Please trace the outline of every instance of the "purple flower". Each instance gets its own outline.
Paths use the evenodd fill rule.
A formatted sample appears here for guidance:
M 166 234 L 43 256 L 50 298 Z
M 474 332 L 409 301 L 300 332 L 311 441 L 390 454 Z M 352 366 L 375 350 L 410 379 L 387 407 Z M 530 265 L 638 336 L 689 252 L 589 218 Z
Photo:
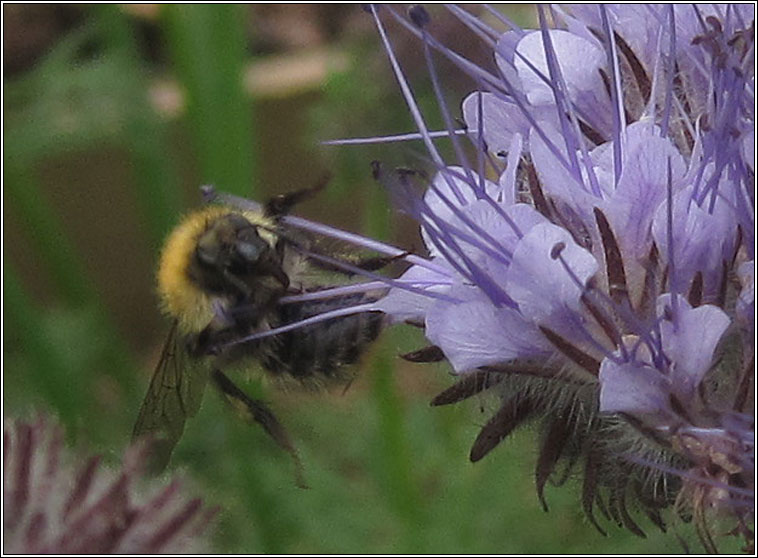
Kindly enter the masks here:
M 449 8 L 492 53 L 492 70 L 476 65 L 438 41 L 429 30 L 430 15 L 416 6 L 405 16 L 393 8 L 371 9 L 397 79 L 435 171 L 430 181 L 423 174 L 375 168 L 377 177 L 419 223 L 429 257 L 416 259 L 375 306 L 396 321 L 422 325 L 431 346 L 406 356 L 413 361 L 448 359 L 459 382 L 434 400 L 436 404 L 451 403 L 488 390 L 503 401 L 476 441 L 470 458 L 479 460 L 518 425 L 538 419 L 544 429 L 536 471 L 538 496 L 561 462 L 583 471 L 582 506 L 594 524 L 593 507 L 634 532 L 643 533 L 627 509 L 631 499 L 662 529 L 661 511 L 671 505 L 692 516 L 707 550 L 716 550 L 709 527 L 712 516 L 728 515 L 736 533 L 752 546 L 754 453 L 753 376 L 754 130 L 754 7 L 750 5 L 582 5 L 539 9 L 540 29 L 523 30 L 489 7 L 487 21 L 454 6 Z M 394 19 L 416 36 L 425 53 L 446 130 L 429 131 L 383 26 L 384 18 Z M 433 59 L 441 54 L 480 84 L 462 103 L 463 131 L 454 125 Z M 451 142 L 457 160 L 445 161 L 436 147 L 439 141 Z
M 426 10 L 413 6 L 406 16 L 392 7 L 370 8 L 417 133 L 329 142 L 335 144 L 422 140 L 433 172 L 386 169 L 377 162 L 373 173 L 405 211 L 418 221 L 428 256 L 408 255 L 400 249 L 289 216 L 287 224 L 352 242 L 411 264 L 399 279 L 366 272 L 369 282 L 287 297 L 285 302 L 384 288 L 387 294 L 377 301 L 310 318 L 309 322 L 365 311 L 382 311 L 393 321 L 422 326 L 431 345 L 404 356 L 415 363 L 448 359 L 459 380 L 432 401 L 436 405 L 453 403 L 486 391 L 502 402 L 472 445 L 471 460 L 481 459 L 517 427 L 538 420 L 542 433 L 535 474 L 538 495 L 544 506 L 544 486 L 578 469 L 582 478 L 582 507 L 601 532 L 594 510 L 638 534 L 644 534 L 629 510 L 631 501 L 663 530 L 662 511 L 670 507 L 692 520 L 707 551 L 716 551 L 711 520 L 726 515 L 732 532 L 753 548 L 754 442 L 754 5 L 644 5 L 585 5 L 539 8 L 539 30 L 523 30 L 491 7 L 484 7 L 488 19 L 478 18 L 458 6 L 447 7 L 492 54 L 490 66 L 479 66 L 436 39 Z M 418 39 L 446 129 L 429 130 L 385 29 L 384 20 L 392 19 Z M 463 129 L 454 124 L 434 56 L 445 56 L 479 85 L 462 102 Z M 445 161 L 436 144 L 443 141 L 453 148 L 455 161 Z M 254 336 L 276 335 L 275 329 Z
M 106 469 L 96 456 L 76 464 L 63 446 L 62 431 L 41 418 L 33 423 L 7 420 L 4 427 L 3 550 L 7 553 L 39 554 L 168 553 L 200 551 L 204 548 L 200 536 L 217 510 L 204 508 L 200 499 L 187 499 L 180 482 L 176 480 L 162 488 L 154 487 L 151 493 L 134 486 L 146 458 L 145 447 L 135 446 L 126 451 L 121 470 Z

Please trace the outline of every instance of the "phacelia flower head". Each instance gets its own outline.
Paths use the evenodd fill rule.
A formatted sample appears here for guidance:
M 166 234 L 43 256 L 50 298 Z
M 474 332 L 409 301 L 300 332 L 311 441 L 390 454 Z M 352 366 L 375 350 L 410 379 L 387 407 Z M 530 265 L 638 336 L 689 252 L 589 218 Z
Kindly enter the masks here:
M 395 74 L 433 166 L 433 175 L 375 167 L 375 175 L 419 223 L 429 257 L 417 259 L 375 306 L 395 321 L 422 325 L 430 346 L 405 356 L 414 361 L 448 360 L 460 380 L 434 400 L 436 404 L 449 404 L 488 390 L 502 402 L 473 445 L 470 459 L 478 461 L 521 423 L 541 421 L 542 439 L 535 475 L 540 500 L 547 480 L 568 468 L 582 471 L 582 506 L 596 527 L 595 509 L 638 534 L 643 533 L 629 509 L 631 501 L 663 529 L 662 510 L 674 506 L 682 517 L 692 518 L 707 549 L 715 551 L 711 520 L 725 517 L 750 548 L 753 540 L 754 458 L 754 6 L 746 5 L 586 5 L 539 8 L 539 29 L 523 30 L 489 7 L 481 19 L 458 7 L 448 8 L 492 52 L 492 69 L 478 66 L 438 41 L 430 30 L 428 13 L 416 6 L 404 14 L 391 7 L 371 9 Z M 417 37 L 425 53 L 446 130 L 430 132 L 382 24 L 389 17 Z M 444 102 L 444 79 L 435 72 L 434 56 L 446 56 L 480 85 L 461 102 L 462 130 Z M 451 142 L 457 159 L 445 162 L 436 147 L 439 141 Z
M 454 403 L 487 391 L 500 405 L 473 443 L 470 459 L 480 460 L 521 424 L 539 422 L 542 436 L 534 475 L 538 496 L 545 507 L 544 488 L 549 480 L 558 485 L 577 471 L 582 480 L 581 504 L 590 521 L 603 533 L 594 511 L 643 536 L 633 510 L 640 510 L 664 530 L 663 511 L 673 507 L 676 517 L 692 521 L 707 551 L 716 551 L 715 531 L 741 536 L 750 551 L 754 541 L 754 201 L 754 5 L 653 5 L 539 7 L 539 29 L 524 30 L 487 5 L 479 18 L 460 7 L 446 6 L 492 54 L 489 67 L 478 65 L 436 39 L 430 15 L 422 8 L 369 7 L 417 132 L 395 136 L 332 141 L 336 144 L 421 140 L 433 170 L 389 169 L 375 162 L 373 172 L 403 210 L 418 221 L 427 252 L 424 256 L 293 216 L 282 216 L 282 224 L 351 242 L 411 265 L 398 279 L 314 252 L 303 252 L 307 257 L 371 280 L 283 297 L 280 305 L 376 290 L 382 295 L 246 337 L 245 342 L 357 313 L 383 311 L 390 321 L 422 326 L 430 345 L 403 356 L 412 362 L 448 361 L 459 380 L 432 401 L 436 406 Z M 384 27 L 391 19 L 417 38 L 426 60 L 445 129 L 430 131 Z M 446 106 L 445 81 L 434 68 L 436 56 L 446 57 L 479 85 L 454 112 Z M 451 144 L 456 160 L 444 160 L 437 142 Z M 258 204 L 225 196 L 227 202 L 253 208 Z
M 198 552 L 205 548 L 201 537 L 216 510 L 204 507 L 200 499 L 187 498 L 180 482 L 176 481 L 150 494 L 135 486 L 140 472 L 146 462 L 146 446 L 132 446 L 125 454 L 121 471 L 104 468 L 96 456 L 76 464 L 64 447 L 62 431 L 44 418 L 34 422 L 8 421 L 4 424 L 3 473 L 3 552 L 11 554 L 116 554 Z

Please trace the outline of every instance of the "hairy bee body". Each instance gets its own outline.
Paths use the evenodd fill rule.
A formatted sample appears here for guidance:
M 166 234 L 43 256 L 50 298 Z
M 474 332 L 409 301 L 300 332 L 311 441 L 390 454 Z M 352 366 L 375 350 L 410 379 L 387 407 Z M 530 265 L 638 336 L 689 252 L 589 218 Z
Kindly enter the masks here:
M 282 227 L 278 212 L 294 203 L 286 197 L 275 198 L 263 211 L 252 211 L 226 206 L 209 206 L 187 216 L 169 235 L 162 251 L 157 273 L 157 287 L 162 309 L 173 320 L 174 324 L 135 425 L 133 436 L 152 435 L 157 456 L 153 469 L 163 470 L 182 433 L 186 419 L 196 413 L 207 379 L 211 379 L 225 398 L 250 421 L 258 422 L 283 447 L 295 457 L 294 450 L 283 428 L 263 403 L 248 398 L 222 371 L 230 366 L 258 363 L 276 378 L 291 377 L 303 383 L 333 379 L 344 379 L 343 367 L 356 362 L 368 344 L 378 336 L 382 325 L 381 313 L 363 312 L 336 317 L 249 341 L 248 336 L 289 325 L 323 313 L 376 300 L 369 294 L 353 294 L 281 304 L 282 297 L 324 289 L 309 276 L 308 239 Z M 296 193 L 292 196 L 297 200 L 304 193 Z
M 177 321 L 180 331 L 184 334 L 198 334 L 213 321 L 218 311 L 231 307 L 238 302 L 240 297 L 228 289 L 220 288 L 209 288 L 206 280 L 201 279 L 196 269 L 198 243 L 203 236 L 207 235 L 213 224 L 238 214 L 257 229 L 260 237 L 272 249 L 276 249 L 276 235 L 270 231 L 274 226 L 274 221 L 260 214 L 235 210 L 221 206 L 209 206 L 188 215 L 171 233 L 167 239 L 162 250 L 157 275 L 157 288 L 163 312 Z M 212 276 L 217 273 L 218 269 L 209 269 L 207 275 Z M 292 270 L 282 269 L 286 275 L 292 274 Z M 280 265 L 289 267 L 289 262 L 282 261 Z M 231 238 L 227 243 L 232 244 Z M 262 286 L 271 287 L 267 284 Z
M 285 375 L 301 380 L 313 376 L 327 380 L 344 380 L 344 367 L 357 361 L 369 343 L 376 339 L 382 327 L 382 315 L 375 313 L 361 313 L 308 326 L 267 339 L 261 350 L 260 363 L 270 372 L 276 375 Z M 347 295 L 326 300 L 283 306 L 278 313 L 278 318 L 284 323 L 290 323 L 340 308 L 364 302 L 367 297 L 358 295 Z

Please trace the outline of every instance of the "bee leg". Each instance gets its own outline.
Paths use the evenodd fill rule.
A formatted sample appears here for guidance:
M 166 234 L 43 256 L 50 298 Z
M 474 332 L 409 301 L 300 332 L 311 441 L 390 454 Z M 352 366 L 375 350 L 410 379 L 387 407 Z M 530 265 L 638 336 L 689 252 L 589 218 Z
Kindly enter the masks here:
M 411 253 L 409 252 L 405 252 L 395 256 L 384 256 L 363 258 L 356 261 L 344 260 L 348 263 L 365 271 L 377 271 L 389 265 L 395 261 L 403 259 Z M 312 258 L 310 258 L 308 263 L 314 267 L 324 270 L 342 274 L 349 277 L 353 277 L 356 273 L 333 264 Z
M 295 467 L 295 477 L 296 485 L 301 488 L 308 488 L 304 480 L 303 466 L 286 430 L 273 413 L 262 401 L 252 399 L 229 379 L 224 373 L 217 369 L 211 373 L 215 384 L 225 399 L 240 416 L 249 423 L 258 422 L 266 432 L 281 448 L 289 453 L 293 460 Z
M 287 274 L 282 270 L 281 265 L 275 262 L 268 260 L 268 261 L 259 263 L 261 273 L 272 277 L 279 283 L 284 290 L 288 289 L 290 285 L 290 280 Z
M 370 271 L 377 271 L 387 266 L 396 261 L 401 260 L 410 254 L 410 252 L 402 252 L 404 253 L 394 256 L 383 256 L 360 259 L 354 264 L 363 270 Z
M 195 358 L 201 358 L 211 356 L 218 357 L 226 343 L 238 339 L 241 334 L 240 316 L 240 309 L 233 307 L 229 309 L 214 308 L 215 314 L 210 323 L 198 333 L 185 335 L 185 347 L 189 355 Z M 257 315 L 253 316 L 251 312 L 244 308 L 247 312 L 244 317 L 253 320 L 259 319 Z
M 225 343 L 232 341 L 237 338 L 238 334 L 233 328 L 219 329 L 213 329 L 212 324 L 203 329 L 200 333 L 193 335 L 188 335 L 186 339 L 186 349 L 188 354 L 194 358 L 214 357 L 218 357 Z
M 271 276 L 281 287 L 281 291 L 285 291 L 289 288 L 290 280 L 286 273 L 280 268 L 282 267 L 267 259 L 258 264 L 258 269 L 259 277 Z M 260 286 L 256 289 L 251 288 L 247 283 L 225 268 L 222 272 L 224 279 L 237 290 L 242 300 L 252 300 L 256 295 L 256 290 L 260 290 Z
M 268 200 L 265 206 L 264 213 L 266 216 L 276 218 L 288 214 L 293 207 L 315 195 L 325 188 L 331 177 L 330 173 L 325 173 L 314 186 L 275 196 Z
M 226 269 L 221 270 L 222 275 L 227 282 L 232 286 L 237 289 L 240 294 L 244 297 L 249 297 L 251 294 L 251 289 L 245 282 L 238 278 L 235 274 Z

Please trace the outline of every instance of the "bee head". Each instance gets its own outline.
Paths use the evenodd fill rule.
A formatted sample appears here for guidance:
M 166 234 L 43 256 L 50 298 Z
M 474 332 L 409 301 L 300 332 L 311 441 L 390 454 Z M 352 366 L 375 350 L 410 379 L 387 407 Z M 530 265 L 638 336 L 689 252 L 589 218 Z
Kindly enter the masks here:
M 204 287 L 215 293 L 234 294 L 249 298 L 254 285 L 253 280 L 260 282 L 263 277 L 270 276 L 286 287 L 287 279 L 281 270 L 274 248 L 259 235 L 258 228 L 242 215 L 233 212 L 211 220 L 198 239 L 195 247 L 194 260 L 190 273 L 193 279 Z
M 228 214 L 210 222 L 207 229 L 201 234 L 196 245 L 195 256 L 200 265 L 219 270 L 226 269 L 233 272 L 242 273 L 253 268 L 258 262 L 270 249 L 269 244 L 259 236 L 257 228 L 241 215 L 237 214 Z

